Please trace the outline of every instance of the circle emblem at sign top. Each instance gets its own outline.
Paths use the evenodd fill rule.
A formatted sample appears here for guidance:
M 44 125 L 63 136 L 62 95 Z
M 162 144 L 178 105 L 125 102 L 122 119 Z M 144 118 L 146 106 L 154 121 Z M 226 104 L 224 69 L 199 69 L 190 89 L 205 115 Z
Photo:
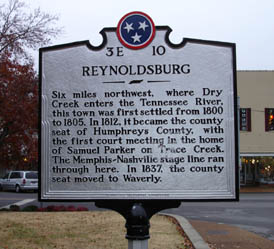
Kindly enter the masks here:
M 136 12 L 138 11 L 134 12 L 131 12 L 122 17 L 118 24 L 117 31 L 117 35 L 121 43 L 128 48 L 133 49 L 140 49 L 145 47 L 149 45 L 152 41 L 155 35 L 155 26 L 152 19 L 146 14 L 142 12 Z

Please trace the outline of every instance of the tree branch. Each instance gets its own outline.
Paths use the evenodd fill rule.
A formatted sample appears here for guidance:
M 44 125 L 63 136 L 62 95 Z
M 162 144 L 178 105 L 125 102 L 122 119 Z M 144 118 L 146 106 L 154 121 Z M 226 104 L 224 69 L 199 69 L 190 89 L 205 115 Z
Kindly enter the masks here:
M 0 40 L 0 51 L 1 53 L 7 50 L 12 52 L 16 54 L 23 54 L 26 48 L 30 48 L 35 49 L 48 43 L 51 38 L 55 37 L 61 33 L 63 29 L 55 27 L 55 23 L 60 19 L 56 16 L 47 14 L 42 12 L 39 8 L 35 9 L 30 13 L 26 13 L 24 10 L 26 5 L 18 0 L 10 0 L 9 5 L 7 8 L 0 12 L 0 28 L 2 25 Z

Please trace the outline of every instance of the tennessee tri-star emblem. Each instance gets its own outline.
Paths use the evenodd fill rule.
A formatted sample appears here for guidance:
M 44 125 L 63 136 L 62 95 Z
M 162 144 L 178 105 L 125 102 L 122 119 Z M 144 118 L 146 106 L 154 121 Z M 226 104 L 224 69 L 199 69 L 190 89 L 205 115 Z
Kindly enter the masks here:
M 133 49 L 140 49 L 145 47 L 149 45 L 153 39 L 155 35 L 155 27 L 153 22 L 151 18 L 146 14 L 142 12 L 131 12 L 122 17 L 118 24 L 117 31 L 117 35 L 121 43 L 128 48 Z

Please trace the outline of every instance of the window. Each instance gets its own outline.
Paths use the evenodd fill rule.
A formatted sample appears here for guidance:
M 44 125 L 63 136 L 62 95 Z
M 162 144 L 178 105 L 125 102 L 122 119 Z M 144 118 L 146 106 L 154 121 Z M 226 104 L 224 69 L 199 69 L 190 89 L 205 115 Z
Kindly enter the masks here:
M 251 131 L 251 108 L 240 108 L 240 130 L 243 131 Z
M 4 179 L 8 179 L 9 175 L 9 173 L 8 173 L 2 178 Z
M 10 179 L 14 179 L 21 178 L 22 177 L 20 172 L 12 172 L 10 176 Z
M 28 172 L 30 173 L 26 173 L 26 178 L 29 179 L 37 179 L 38 178 L 38 174 L 35 172 Z
M 274 108 L 265 108 L 265 131 L 274 131 Z

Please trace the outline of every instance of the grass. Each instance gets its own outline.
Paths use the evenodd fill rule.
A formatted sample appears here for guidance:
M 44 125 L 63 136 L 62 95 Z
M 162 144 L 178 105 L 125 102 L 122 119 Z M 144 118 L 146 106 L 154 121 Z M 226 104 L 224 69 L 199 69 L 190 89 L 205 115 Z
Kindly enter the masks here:
M 63 249 L 128 249 L 128 242 L 125 238 L 126 231 L 125 227 L 125 221 L 123 217 L 116 213 L 111 211 L 98 211 L 94 212 L 0 212 L 0 249 L 50 249 L 54 248 Z M 185 249 L 186 242 L 184 238 L 180 233 L 177 226 L 169 219 L 164 216 L 154 215 L 150 221 L 151 225 L 150 232 L 149 249 Z

